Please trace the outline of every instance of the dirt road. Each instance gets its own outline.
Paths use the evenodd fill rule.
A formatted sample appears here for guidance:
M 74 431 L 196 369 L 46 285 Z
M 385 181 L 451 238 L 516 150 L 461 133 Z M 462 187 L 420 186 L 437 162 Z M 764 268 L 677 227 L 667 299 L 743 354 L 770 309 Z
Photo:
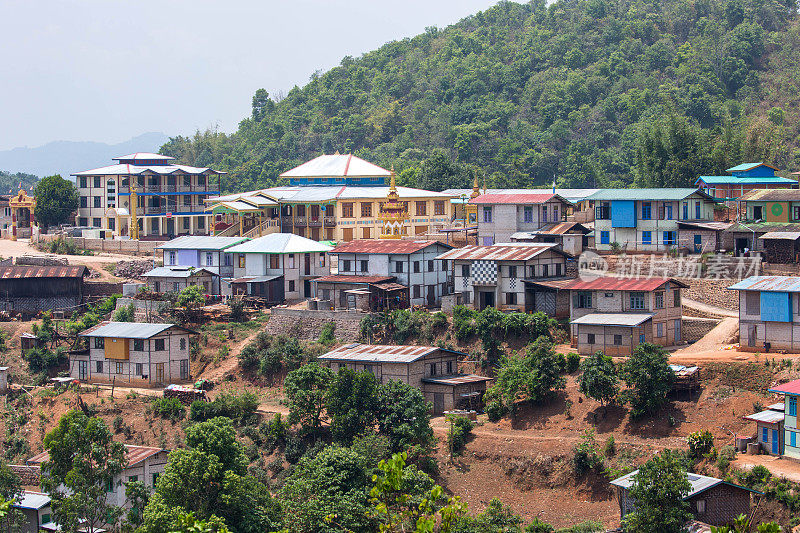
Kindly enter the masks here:
M 144 259 L 147 258 L 128 255 L 102 252 L 92 256 L 74 255 L 58 255 L 58 257 L 67 258 L 70 264 L 109 263 L 115 263 L 121 260 Z M 44 252 L 42 252 L 33 247 L 27 239 L 23 240 L 13 241 L 6 239 L 0 239 L 0 257 L 6 258 L 27 255 L 43 255 Z

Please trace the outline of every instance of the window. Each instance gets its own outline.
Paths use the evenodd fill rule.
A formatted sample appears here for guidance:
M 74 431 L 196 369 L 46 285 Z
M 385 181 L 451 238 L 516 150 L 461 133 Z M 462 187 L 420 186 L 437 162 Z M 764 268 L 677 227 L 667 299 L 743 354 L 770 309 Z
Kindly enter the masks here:
M 492 207 L 490 206 L 484 206 L 483 209 L 483 222 L 486 223 L 491 223 L 492 221 Z
M 197 220 L 197 228 L 200 229 L 205 229 L 205 217 L 198 217 Z
M 681 294 L 680 289 L 675 289 L 673 292 L 673 299 L 674 301 L 673 306 L 676 307 L 680 307 L 681 305 Z
M 650 231 L 643 231 L 642 234 L 642 244 L 648 245 L 652 244 L 652 232 Z
M 795 396 L 790 396 L 789 399 L 789 416 L 797 416 L 797 397 Z
M 102 222 L 101 218 L 92 218 L 93 222 L 92 223 L 93 227 L 97 228 L 101 228 L 102 226 Z
M 113 480 L 107 480 L 106 482 L 106 486 L 105 488 L 106 492 L 113 492 L 114 488 Z
M 164 351 L 165 349 L 165 339 L 161 338 L 158 338 L 154 340 L 154 351 Z
M 360 271 L 365 273 L 368 272 L 368 260 L 361 260 L 359 261 L 360 265 Z
M 293 280 L 289 280 L 288 283 L 288 291 L 290 292 L 294 292 L 295 290 L 295 281 Z
M 118 374 L 123 374 L 124 370 L 124 364 L 121 362 L 116 362 L 115 365 L 115 373 Z
M 793 206 L 792 209 L 792 221 L 800 221 L 800 206 Z
M 185 338 L 181 338 L 179 342 L 179 349 L 182 350 L 182 351 L 186 349 L 186 340 Z
M 276 269 L 280 268 L 279 263 L 279 255 L 277 254 L 270 254 L 269 257 L 269 268 L 272 269 Z
M 79 226 L 85 227 L 88 226 L 88 220 L 86 217 L 82 217 L 80 218 L 79 219 Z
M 445 202 L 441 200 L 437 200 L 435 201 L 434 202 L 434 215 L 444 215 L 445 213 Z
M 702 514 L 706 512 L 706 501 L 704 500 L 697 500 L 696 502 L 697 512 L 698 514 Z
M 176 253 L 175 251 L 171 251 L 169 252 L 168 253 L 168 264 L 171 265 L 176 265 Z
M 610 244 L 610 232 L 608 231 L 601 231 L 600 234 L 600 243 L 603 244 Z
M 238 268 L 245 268 L 245 263 L 246 265 L 245 258 L 245 254 L 238 254 L 237 257 Z
M 436 375 L 436 364 L 434 363 L 430 363 L 429 366 L 429 375 L 433 376 Z
M 46 524 L 50 522 L 51 522 L 51 514 L 47 513 L 43 514 L 42 513 L 41 524 Z
M 489 236 L 485 236 L 482 238 L 482 242 L 484 246 L 489 246 L 493 244 L 493 237 Z
M 762 427 L 762 442 L 766 442 L 765 443 L 769 442 L 769 429 L 765 427 Z
M 102 373 L 103 371 L 103 361 L 96 361 L 96 373 Z
M 128 481 L 130 482 L 134 482 L 138 481 L 138 476 L 136 475 L 131 475 L 133 476 L 128 476 Z
M 645 298 L 644 293 L 640 292 L 630 292 L 630 310 L 645 310 Z
M 198 176 L 197 179 L 197 185 L 200 187 L 205 187 L 206 185 L 206 177 L 204 176 Z
M 207 266 L 212 266 L 213 264 L 213 253 L 211 252 L 206 252 L 205 257 Z
M 701 213 L 701 203 L 700 201 L 696 201 L 695 206 L 695 219 L 700 219 L 702 218 Z
M 517 293 L 513 292 L 510 292 L 506 293 L 506 304 L 511 305 L 516 305 L 517 303 Z
M 656 337 L 663 337 L 663 323 L 660 322 L 656 324 Z
M 153 486 L 155 486 L 160 475 L 160 473 L 152 473 L 152 482 Z
M 189 377 L 189 363 L 188 359 L 184 359 L 180 361 L 180 368 L 179 370 L 180 374 L 180 378 L 183 380 L 187 380 Z
M 533 221 L 533 210 L 532 206 L 525 206 L 523 210 L 523 218 L 525 223 L 532 223 Z
M 796 433 L 792 431 L 790 431 L 790 444 L 792 447 L 796 447 L 797 446 L 796 437 Z
M 372 217 L 372 203 L 370 202 L 362 202 L 361 205 L 361 217 Z
M 562 274 L 562 265 L 559 263 L 558 262 L 555 266 L 555 276 L 561 276 Z
M 88 198 L 85 196 L 81 196 L 80 199 L 80 208 L 87 208 L 88 206 Z
M 136 363 L 135 366 L 135 374 L 138 376 L 143 376 L 143 364 L 141 363 Z
M 511 278 L 516 278 L 517 276 L 517 266 L 513 265 L 508 267 L 508 271 L 510 279 Z
M 760 315 L 761 311 L 760 306 L 760 292 L 756 291 L 746 291 L 745 296 L 745 301 L 746 313 L 750 315 Z
M 590 333 L 588 334 L 587 335 L 587 343 L 592 345 L 596 343 L 596 337 L 594 333 Z
M 414 261 L 413 264 L 413 272 L 415 273 L 419 273 L 420 271 L 420 261 Z
M 652 209 L 651 202 L 642 202 L 641 211 L 641 216 L 642 220 L 650 220 L 652 217 Z
M 416 201 L 415 204 L 415 211 L 417 216 L 426 216 L 427 214 L 427 202 L 425 201 Z
M 183 198 L 183 205 L 186 206 L 190 206 L 191 204 L 191 195 L 185 195 Z
M 133 350 L 136 351 L 144 351 L 144 340 L 142 339 L 134 339 L 133 344 Z
M 542 276 L 545 277 L 549 277 L 549 265 L 545 264 L 546 265 L 542 265 Z
M 548 222 L 548 215 L 547 206 L 545 205 L 546 206 L 542 206 L 541 210 L 542 216 L 542 222 Z
M 80 177 L 79 180 L 79 187 L 82 188 L 87 188 L 87 178 L 85 177 Z
M 325 266 L 326 258 L 325 253 L 319 253 L 319 265 L 320 267 L 324 267 Z
M 396 261 L 395 266 L 395 272 L 398 273 L 403 273 L 404 271 L 404 263 L 401 261 Z
M 559 211 L 558 206 L 553 206 L 553 222 L 558 222 L 559 220 Z
M 617 346 L 621 346 L 622 344 L 622 335 L 620 334 L 615 334 L 613 337 L 613 344 Z
M 350 271 L 351 263 L 351 261 L 349 260 L 343 260 L 342 263 L 342 270 L 343 272 L 347 272 Z
M 655 308 L 658 309 L 663 309 L 664 307 L 664 291 L 660 291 L 655 293 Z
M 228 253 L 224 253 L 226 254 L 223 254 L 223 258 L 224 266 L 231 266 L 232 264 L 232 254 Z M 189 219 L 184 219 L 187 220 Z
M 447 361 L 446 364 L 446 371 L 448 375 L 454 374 L 453 373 L 453 361 Z
M 174 292 L 178 292 L 181 290 L 180 287 L 180 283 L 178 282 L 173 282 L 173 290 Z
M 664 219 L 667 220 L 672 220 L 673 218 L 673 205 L 670 203 L 665 205 L 665 214 Z
M 421 296 L 421 289 L 420 285 L 414 285 L 413 288 L 413 297 L 416 298 L 420 298 Z
M 352 202 L 342 203 L 342 217 L 345 218 L 352 218 L 355 216 L 353 215 L 354 209 L 354 205 Z
M 93 206 L 96 208 L 100 208 L 102 205 L 102 198 L 99 196 L 94 196 L 93 199 Z
M 96 188 L 98 188 L 102 187 L 101 181 L 101 177 L 97 176 L 99 177 L 94 177 L 93 182 L 93 186 Z
M 667 246 L 675 246 L 677 242 L 676 235 L 676 231 L 663 231 L 663 244 Z
M 600 205 L 595 207 L 595 218 L 599 220 L 609 220 L 611 217 L 611 206 L 610 202 L 601 202 Z
M 574 298 L 573 305 L 575 308 L 586 309 L 592 309 L 592 291 L 578 291 Z
M 682 207 L 682 211 L 683 219 L 686 220 L 689 218 L 688 213 L 688 202 L 683 202 Z
M 103 349 L 104 347 L 104 338 L 102 337 L 94 337 L 94 345 L 95 349 Z

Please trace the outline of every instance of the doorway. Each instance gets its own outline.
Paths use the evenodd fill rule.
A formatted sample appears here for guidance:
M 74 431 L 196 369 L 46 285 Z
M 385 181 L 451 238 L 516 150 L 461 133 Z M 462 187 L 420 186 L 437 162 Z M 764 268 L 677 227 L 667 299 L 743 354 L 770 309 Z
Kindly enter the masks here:
M 482 310 L 487 307 L 495 307 L 495 293 L 492 291 L 480 291 L 479 294 L 479 310 Z
M 735 238 L 735 254 L 738 256 L 743 254 L 745 249 L 750 247 L 750 243 L 749 239 L 745 238 Z
M 440 414 L 444 412 L 444 393 L 434 393 L 434 414 Z
M 163 363 L 156 363 L 156 371 L 155 375 L 157 384 L 158 383 L 164 383 L 164 373 L 165 375 L 164 368 L 165 364 Z
M 311 254 L 307 253 L 305 254 L 304 255 L 304 275 L 309 276 L 307 275 L 311 275 Z
M 435 302 L 435 296 L 436 286 L 434 285 L 430 285 L 428 286 L 427 295 L 427 303 L 429 306 L 433 306 Z
M 304 280 L 303 283 L 303 297 L 306 298 L 310 298 L 311 296 L 311 288 L 310 281 L 308 280 Z
M 85 380 L 87 379 L 88 371 L 88 361 L 80 360 L 78 362 L 78 371 L 79 377 L 78 375 L 79 380 Z
M 777 455 L 779 452 L 779 434 L 777 430 L 773 429 L 772 432 L 772 439 L 771 446 L 772 454 Z

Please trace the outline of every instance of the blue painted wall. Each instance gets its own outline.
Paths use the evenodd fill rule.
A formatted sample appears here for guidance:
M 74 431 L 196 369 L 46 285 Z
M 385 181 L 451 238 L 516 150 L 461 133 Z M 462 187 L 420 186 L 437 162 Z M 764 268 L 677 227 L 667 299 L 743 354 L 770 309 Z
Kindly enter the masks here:
M 732 175 L 740 177 L 774 177 L 775 173 L 774 169 L 768 167 L 763 165 L 754 168 L 747 171 L 742 171 L 732 172 Z
M 769 292 L 763 291 L 760 293 L 761 303 L 761 321 L 767 321 L 788 322 L 792 321 L 792 316 L 791 293 L 781 292 Z
M 617 228 L 632 228 L 636 227 L 636 219 L 635 204 L 633 200 L 615 200 L 611 202 L 611 209 L 612 227 Z

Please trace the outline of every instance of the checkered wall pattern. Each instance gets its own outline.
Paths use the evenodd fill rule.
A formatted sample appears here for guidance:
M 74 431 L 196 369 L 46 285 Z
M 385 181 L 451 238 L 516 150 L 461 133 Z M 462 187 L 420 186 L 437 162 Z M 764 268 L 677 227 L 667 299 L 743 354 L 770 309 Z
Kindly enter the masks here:
M 497 264 L 495 261 L 474 261 L 471 266 L 471 272 L 472 283 L 476 285 L 481 285 L 496 284 L 498 279 Z

